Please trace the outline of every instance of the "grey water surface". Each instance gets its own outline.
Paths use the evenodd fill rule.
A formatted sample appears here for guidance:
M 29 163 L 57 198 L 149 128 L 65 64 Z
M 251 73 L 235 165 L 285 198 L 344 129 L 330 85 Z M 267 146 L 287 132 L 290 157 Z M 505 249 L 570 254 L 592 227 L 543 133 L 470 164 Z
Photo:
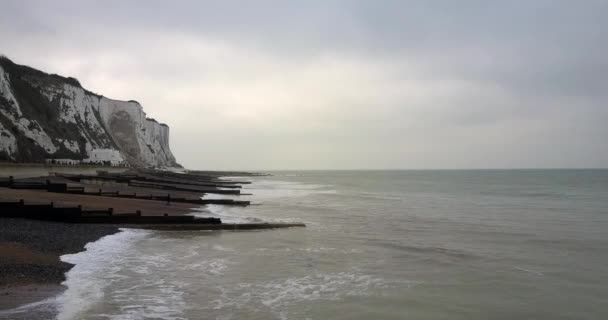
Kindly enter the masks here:
M 76 265 L 67 275 L 68 290 L 55 301 L 59 319 L 524 319 L 608 319 L 608 170 L 487 170 L 447 171 L 330 171 L 274 172 L 272 177 L 256 177 L 246 191 L 255 194 L 247 198 L 258 204 L 245 208 L 214 206 L 200 209 L 200 215 L 215 215 L 229 222 L 250 221 L 301 221 L 307 224 L 305 228 L 250 232 L 165 232 L 127 230 L 90 244 L 85 252 L 63 257 Z

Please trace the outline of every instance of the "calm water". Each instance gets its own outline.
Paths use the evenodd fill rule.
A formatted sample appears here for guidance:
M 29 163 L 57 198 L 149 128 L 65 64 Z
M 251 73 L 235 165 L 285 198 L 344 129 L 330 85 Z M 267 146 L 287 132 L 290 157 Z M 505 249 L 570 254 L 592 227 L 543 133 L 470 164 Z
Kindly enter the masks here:
M 159 232 L 127 230 L 89 245 L 86 252 L 63 257 L 77 266 L 68 274 L 68 290 L 51 304 L 63 319 L 484 319 L 608 319 L 608 170 L 512 170 L 504 171 L 287 172 L 253 179 L 251 200 L 260 204 L 246 208 L 210 207 L 200 215 L 217 215 L 227 221 L 304 221 L 308 228 L 254 232 Z

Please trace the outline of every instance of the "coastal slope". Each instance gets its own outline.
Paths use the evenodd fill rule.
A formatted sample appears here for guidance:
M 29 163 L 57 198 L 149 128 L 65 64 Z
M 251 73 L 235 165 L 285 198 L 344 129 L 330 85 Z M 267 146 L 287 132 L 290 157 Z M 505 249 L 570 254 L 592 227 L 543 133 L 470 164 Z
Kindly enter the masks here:
M 169 147 L 169 127 L 153 119 L 147 118 L 142 106 L 136 101 L 122 101 L 110 99 L 84 89 L 76 79 L 43 72 L 30 67 L 16 64 L 4 56 L 0 56 L 0 161 L 23 162 L 90 163 L 121 165 L 129 165 L 137 167 L 175 167 L 179 166 Z

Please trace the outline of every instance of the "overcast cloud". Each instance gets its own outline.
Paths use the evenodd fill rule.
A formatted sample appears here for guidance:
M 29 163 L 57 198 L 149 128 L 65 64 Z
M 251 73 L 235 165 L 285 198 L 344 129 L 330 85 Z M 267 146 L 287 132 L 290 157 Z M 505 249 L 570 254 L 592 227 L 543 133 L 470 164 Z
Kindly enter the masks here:
M 504 168 L 515 167 L 608 167 L 608 108 L 608 1 L 243 1 L 27 1 L 3 1 L 0 5 L 0 51 L 16 62 L 51 72 L 78 78 L 85 88 L 111 98 L 140 101 L 148 115 L 170 125 L 172 149 L 179 162 L 190 168 L 259 170 L 266 169 Z

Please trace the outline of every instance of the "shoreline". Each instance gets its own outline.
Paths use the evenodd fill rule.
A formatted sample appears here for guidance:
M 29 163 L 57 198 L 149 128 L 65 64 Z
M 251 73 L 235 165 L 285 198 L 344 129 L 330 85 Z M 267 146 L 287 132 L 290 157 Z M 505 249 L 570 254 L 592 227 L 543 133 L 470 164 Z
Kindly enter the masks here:
M 3 258 L 0 262 L 0 311 L 6 311 L 57 296 L 66 289 L 62 284 L 66 280 L 65 275 L 74 265 L 61 261 L 61 255 L 83 252 L 87 243 L 96 241 L 105 236 L 120 232 L 118 227 L 111 226 L 70 224 L 22 219 L 0 219 L 0 254 Z
M 47 300 L 54 299 L 64 292 L 67 288 L 63 284 L 38 283 L 36 284 L 27 284 L 12 286 L 0 287 L 0 318 L 4 317 L 3 312 L 17 311 L 20 308 L 26 308 L 31 305 L 39 303 L 43 303 Z
M 0 255 L 2 259 L 0 263 L 0 310 L 5 311 L 9 310 L 57 296 L 66 289 L 62 284 L 66 280 L 65 275 L 74 265 L 61 261 L 61 255 L 83 252 L 87 243 L 96 241 L 105 236 L 120 232 L 119 227 L 92 225 L 70 224 L 32 220 L 3 218 L 0 222 Z
M 219 218 L 204 218 L 191 216 L 195 208 L 201 207 L 201 197 L 208 193 L 227 193 L 240 195 L 240 185 L 251 182 L 225 180 L 220 177 L 243 176 L 243 172 L 200 172 L 182 174 L 156 170 L 132 170 L 125 172 L 96 172 L 94 177 L 88 171 L 100 168 L 83 168 L 87 172 L 77 172 L 78 168 L 68 167 L 72 173 L 54 174 L 44 166 L 32 169 L 31 165 L 13 166 L 9 167 L 0 165 L 0 200 L 5 208 L 0 217 L 0 319 L 7 312 L 16 311 L 20 307 L 56 297 L 67 289 L 63 284 L 66 279 L 66 274 L 74 265 L 60 260 L 63 255 L 83 252 L 87 244 L 120 232 L 120 228 L 170 230 L 255 230 L 306 226 L 302 224 L 251 223 L 247 224 L 223 224 Z M 65 208 L 79 211 L 78 215 L 73 220 L 62 218 Z M 222 205 L 249 205 L 249 201 L 226 200 Z M 56 185 L 63 185 L 63 190 L 54 190 Z M 6 178 L 2 178 L 3 169 L 9 173 Z M 185 216 L 197 219 L 192 224 Z M 226 186 L 232 187 L 228 190 L 222 190 Z

